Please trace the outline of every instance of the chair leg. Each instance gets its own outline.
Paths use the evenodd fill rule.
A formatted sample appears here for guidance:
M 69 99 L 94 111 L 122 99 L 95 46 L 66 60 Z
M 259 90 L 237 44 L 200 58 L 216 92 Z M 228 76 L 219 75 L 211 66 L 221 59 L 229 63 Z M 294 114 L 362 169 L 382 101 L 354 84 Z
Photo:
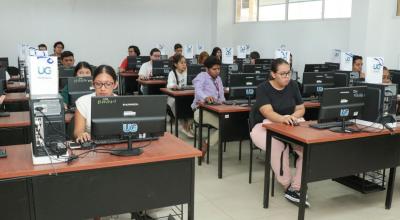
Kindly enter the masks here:
M 170 132 L 173 133 L 173 122 L 171 121 L 173 121 L 171 117 L 170 120 Z M 176 133 L 175 135 L 177 135 Z
M 226 142 L 224 142 L 224 147 L 223 145 L 224 149 L 223 152 L 226 152 Z
M 271 197 L 274 197 L 274 192 L 275 178 L 275 173 L 272 171 L 271 186 Z M 270 169 L 272 170 L 272 168 Z
M 249 173 L 249 184 L 253 183 L 252 182 L 252 172 L 253 156 L 253 148 L 251 139 L 249 144 L 250 148 L 250 158 Z
M 242 140 L 240 140 L 239 145 L 239 161 L 241 161 L 242 147 Z
M 194 148 L 198 148 L 197 147 L 196 143 L 198 142 L 196 142 L 197 138 L 197 130 L 198 126 L 197 128 L 196 124 L 194 124 L 194 143 L 193 144 Z
M 212 128 L 208 127 L 207 136 L 207 142 L 208 140 L 207 144 L 208 142 L 207 155 L 207 159 L 206 163 L 209 164 L 209 156 L 210 146 L 211 148 L 210 143 L 210 129 Z

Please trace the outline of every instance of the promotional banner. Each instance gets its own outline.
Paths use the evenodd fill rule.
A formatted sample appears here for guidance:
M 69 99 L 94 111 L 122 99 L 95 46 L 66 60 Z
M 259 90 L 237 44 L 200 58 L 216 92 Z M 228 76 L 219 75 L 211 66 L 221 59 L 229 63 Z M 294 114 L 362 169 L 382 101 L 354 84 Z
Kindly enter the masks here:
M 250 55 L 251 51 L 250 45 L 249 44 L 245 44 L 246 48 L 246 55 Z
M 202 52 L 205 51 L 205 48 L 203 44 L 197 44 L 196 50 L 196 54 L 198 55 Z
M 231 47 L 225 47 L 223 48 L 222 49 L 222 63 L 225 64 L 233 64 L 233 48 Z
M 340 59 L 340 70 L 347 71 L 352 71 L 353 54 L 350 52 L 341 52 Z
M 31 99 L 46 97 L 57 97 L 59 88 L 58 87 L 58 65 L 56 56 L 48 57 L 49 56 L 41 57 L 32 56 L 28 59 L 29 61 L 29 73 L 30 95 Z
M 186 59 L 193 59 L 194 55 L 194 50 L 193 45 L 184 45 L 183 48 L 183 54 Z
M 289 51 L 282 49 L 277 49 L 275 52 L 275 58 L 281 58 L 285 60 L 290 63 L 290 51 Z
M 365 82 L 370 83 L 382 83 L 383 69 L 384 63 L 384 59 L 381 57 L 367 57 L 366 67 L 366 71 Z
M 246 57 L 246 51 L 247 53 L 246 45 L 238 45 L 237 48 L 237 58 L 241 59 L 245 59 Z
M 333 49 L 332 52 L 331 58 L 331 62 L 336 63 L 340 63 L 341 51 L 340 49 Z

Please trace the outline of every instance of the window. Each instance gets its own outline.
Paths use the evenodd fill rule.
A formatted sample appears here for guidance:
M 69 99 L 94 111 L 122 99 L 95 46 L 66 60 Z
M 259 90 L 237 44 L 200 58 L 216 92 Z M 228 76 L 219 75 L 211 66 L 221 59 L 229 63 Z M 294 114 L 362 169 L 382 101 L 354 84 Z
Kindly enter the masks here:
M 259 5 L 259 20 L 262 21 L 268 21 L 285 20 L 286 18 L 286 0 L 260 0 Z
M 236 0 L 236 22 L 259 21 L 273 21 L 296 20 L 319 19 L 346 18 L 351 18 L 352 0 Z
M 303 0 L 289 0 L 288 7 L 288 20 L 312 19 L 321 19 L 322 17 L 322 0 L 311 0 L 307 1 Z
M 236 22 L 242 22 L 253 21 L 257 21 L 257 11 L 258 1 L 256 0 L 236 0 Z
M 352 1 L 353 0 L 325 0 L 324 14 L 324 18 L 349 18 L 351 17 Z

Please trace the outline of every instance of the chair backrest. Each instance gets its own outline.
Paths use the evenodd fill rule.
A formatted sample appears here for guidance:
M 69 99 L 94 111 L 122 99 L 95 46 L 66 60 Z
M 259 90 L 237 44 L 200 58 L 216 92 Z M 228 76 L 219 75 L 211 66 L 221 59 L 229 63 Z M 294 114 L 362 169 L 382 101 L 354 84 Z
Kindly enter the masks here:
M 70 123 L 67 126 L 67 136 L 68 140 L 75 140 L 74 137 L 74 115 L 71 119 Z
M 252 107 L 250 112 L 249 115 L 248 124 L 250 132 L 255 125 L 255 111 L 259 111 L 258 110 L 255 106 L 256 106 L 255 103 Z
M 19 69 L 17 67 L 9 66 L 10 67 L 6 67 L 8 68 L 6 69 L 10 76 L 16 76 L 20 74 Z

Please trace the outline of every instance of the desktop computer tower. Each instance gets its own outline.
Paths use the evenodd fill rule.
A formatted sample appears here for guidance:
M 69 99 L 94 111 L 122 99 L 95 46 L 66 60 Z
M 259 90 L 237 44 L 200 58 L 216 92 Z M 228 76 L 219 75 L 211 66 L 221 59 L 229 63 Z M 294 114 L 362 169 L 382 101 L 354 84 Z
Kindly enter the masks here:
M 48 98 L 44 99 L 31 100 L 29 101 L 30 107 L 31 126 L 32 144 L 33 157 L 47 157 L 51 155 L 63 155 L 66 153 L 67 149 L 65 145 L 66 137 L 65 126 L 64 109 L 63 102 L 61 98 Z
M 356 85 L 362 85 L 367 86 L 366 96 L 364 109 L 361 118 L 362 120 L 380 123 L 384 124 L 389 123 L 394 123 L 395 121 L 397 100 L 397 84 L 377 84 L 361 82 L 357 82 Z

